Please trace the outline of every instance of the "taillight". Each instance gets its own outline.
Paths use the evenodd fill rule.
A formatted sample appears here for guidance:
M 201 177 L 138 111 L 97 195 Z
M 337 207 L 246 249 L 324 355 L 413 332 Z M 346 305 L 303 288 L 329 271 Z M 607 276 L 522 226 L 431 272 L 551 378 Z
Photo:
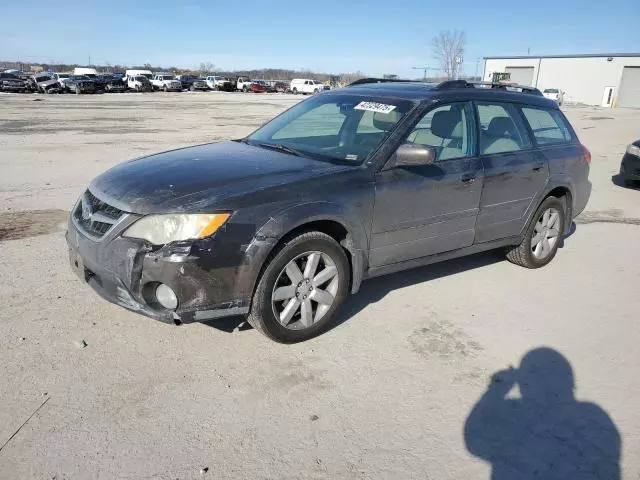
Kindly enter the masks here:
M 591 162 L 591 154 L 589 150 L 583 145 L 582 144 L 583 156 L 583 160 L 588 164 L 592 163 Z

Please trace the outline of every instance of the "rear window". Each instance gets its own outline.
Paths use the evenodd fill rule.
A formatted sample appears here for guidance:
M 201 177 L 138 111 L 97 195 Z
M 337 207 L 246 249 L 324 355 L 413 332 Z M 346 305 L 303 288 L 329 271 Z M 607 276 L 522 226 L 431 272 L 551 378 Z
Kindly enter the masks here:
M 532 131 L 538 145 L 546 145 L 570 143 L 574 141 L 571 131 L 561 113 L 556 110 L 548 110 L 539 108 L 527 107 L 522 107 L 522 111 Z

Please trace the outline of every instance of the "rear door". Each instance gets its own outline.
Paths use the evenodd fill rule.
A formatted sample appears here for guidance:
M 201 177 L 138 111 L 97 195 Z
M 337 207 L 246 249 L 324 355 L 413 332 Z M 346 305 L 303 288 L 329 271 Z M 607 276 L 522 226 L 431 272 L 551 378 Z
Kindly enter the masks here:
M 530 209 L 535 207 L 534 202 L 548 180 L 549 174 L 548 164 L 543 154 L 537 150 L 533 144 L 521 113 L 516 105 L 508 103 L 490 102 L 475 102 L 480 130 L 480 156 L 484 170 L 484 184 L 477 221 L 475 243 L 480 243 L 517 235 L 520 233 Z
M 475 132 L 473 108 L 469 102 L 458 102 L 439 106 L 429 111 L 420 119 L 406 138 L 404 142 L 431 146 L 437 151 L 436 162 L 431 165 L 404 167 L 383 170 L 376 175 L 376 190 L 369 263 L 373 267 L 391 264 L 470 246 L 474 240 L 476 219 L 482 188 L 483 176 L 481 162 L 475 154 Z M 375 135 L 375 132 L 362 132 L 362 135 Z

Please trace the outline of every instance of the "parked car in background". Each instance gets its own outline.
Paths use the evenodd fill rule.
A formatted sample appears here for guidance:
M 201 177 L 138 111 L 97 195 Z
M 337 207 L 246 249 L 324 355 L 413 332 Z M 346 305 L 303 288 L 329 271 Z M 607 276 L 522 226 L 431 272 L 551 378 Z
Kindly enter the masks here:
M 237 78 L 236 83 L 236 89 L 244 92 L 248 92 L 249 91 L 251 87 L 252 81 L 249 77 L 242 77 L 242 76 Z
M 182 75 L 178 75 L 174 78 L 179 81 L 180 81 L 181 84 L 183 89 L 190 89 L 191 85 L 199 78 L 193 75 L 184 74 L 180 74 Z
M 140 74 L 132 75 L 128 74 L 126 77 L 126 82 L 127 88 L 133 90 L 137 92 L 149 92 L 153 91 L 153 86 L 151 82 L 147 76 Z
M 249 87 L 248 91 L 252 93 L 265 93 L 266 91 L 266 86 L 263 82 L 265 81 L 261 81 L 257 80 L 258 81 L 252 81 Z
M 620 176 L 625 186 L 635 186 L 640 184 L 640 139 L 639 139 L 627 146 L 626 150 L 621 163 L 620 170 Z
M 12 73 L 0 73 L 0 91 L 5 92 L 27 93 L 29 89 L 27 81 L 23 79 Z
M 276 81 L 274 85 L 274 88 L 277 93 L 286 93 L 290 91 L 290 87 L 288 83 L 281 81 Z
M 236 83 L 225 77 L 217 76 L 207 76 L 206 79 L 207 84 L 211 90 L 215 90 L 231 92 L 236 90 Z
M 292 79 L 290 85 L 291 92 L 295 94 L 299 93 L 304 94 L 311 94 L 318 93 L 324 90 L 324 84 L 311 79 Z
M 95 68 L 91 67 L 75 67 L 73 73 L 75 75 L 86 75 L 90 77 L 94 77 L 98 75 L 99 75 L 99 73 Z
M 203 78 L 195 78 L 189 88 L 190 91 L 208 91 L 209 89 L 208 85 L 205 79 Z
M 180 81 L 175 78 L 172 74 L 160 73 L 156 73 L 151 82 L 155 90 L 163 90 L 164 92 L 175 91 L 182 91 L 182 85 Z
M 154 76 L 153 73 L 149 70 L 130 69 L 125 71 L 124 77 L 131 77 L 142 76 L 146 77 L 150 82 Z M 124 78 L 122 78 L 126 81 L 128 80 Z
M 101 83 L 103 88 L 106 93 L 122 93 L 127 90 L 127 86 L 119 74 L 102 74 L 101 77 Z
M 95 81 L 89 77 L 85 75 L 70 75 L 66 80 L 65 78 L 64 87 L 66 92 L 74 93 L 79 94 L 88 94 L 97 93 L 98 89 Z
M 54 71 L 53 76 L 58 82 L 61 86 L 64 92 L 65 89 L 66 91 L 65 81 L 73 74 L 69 73 L 65 73 L 55 72 Z
M 563 101 L 564 92 L 562 90 L 555 88 L 548 88 L 543 90 L 543 96 L 546 98 L 556 101 L 558 105 L 562 105 Z
M 58 80 L 51 75 L 47 74 L 38 74 L 32 76 L 32 82 L 36 87 L 36 91 L 47 94 L 52 93 L 59 93 L 63 91 L 63 88 L 58 81 Z

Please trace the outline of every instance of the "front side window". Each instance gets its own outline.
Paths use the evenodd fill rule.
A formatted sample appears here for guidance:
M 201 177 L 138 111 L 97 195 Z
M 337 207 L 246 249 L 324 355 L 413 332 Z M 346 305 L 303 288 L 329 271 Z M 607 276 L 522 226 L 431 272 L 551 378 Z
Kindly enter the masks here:
M 528 135 L 515 106 L 508 103 L 479 102 L 477 105 L 478 116 L 480 125 L 480 154 L 497 154 L 518 151 L 530 147 L 531 143 Z
M 399 99 L 387 100 L 358 95 L 335 94 L 315 97 L 296 105 L 255 132 L 246 139 L 247 143 L 258 146 L 283 146 L 315 159 L 359 164 L 368 159 L 388 137 L 397 124 L 414 106 L 414 102 Z
M 461 102 L 440 106 L 426 113 L 408 135 L 406 142 L 428 146 L 434 148 L 436 152 L 436 161 L 466 157 L 473 155 L 473 126 L 471 119 L 473 115 L 470 103 Z
M 522 111 L 534 135 L 537 144 L 541 145 L 571 143 L 573 138 L 564 118 L 562 116 L 559 111 L 530 107 L 526 107 L 522 107 Z

